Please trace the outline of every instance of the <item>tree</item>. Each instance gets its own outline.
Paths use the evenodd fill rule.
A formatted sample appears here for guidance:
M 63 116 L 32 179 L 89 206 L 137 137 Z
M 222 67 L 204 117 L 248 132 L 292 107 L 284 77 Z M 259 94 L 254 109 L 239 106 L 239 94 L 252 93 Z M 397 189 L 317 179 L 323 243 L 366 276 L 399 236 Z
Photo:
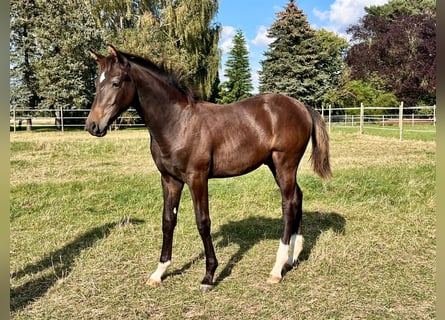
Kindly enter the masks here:
M 194 89 L 198 91 L 200 99 L 206 99 L 212 95 L 212 89 L 217 75 L 220 58 L 220 52 L 218 48 L 218 44 L 221 28 L 219 24 L 213 22 L 218 9 L 219 0 L 190 0 L 186 1 L 172 1 L 167 5 L 166 26 L 170 37 L 175 41 L 177 49 L 175 58 L 179 58 L 183 56 L 187 57 L 187 78 L 192 79 L 191 84 Z
M 36 71 L 35 67 L 36 51 L 34 34 L 35 26 L 35 22 L 39 13 L 34 0 L 12 0 L 10 10 L 10 91 L 11 107 L 19 107 L 28 109 L 37 107 L 39 101 L 38 92 L 38 88 L 36 80 Z
M 338 90 L 341 83 L 342 72 L 343 72 L 345 65 L 343 56 L 348 47 L 348 43 L 346 39 L 324 29 L 315 30 L 315 37 L 314 39 L 316 43 L 317 53 L 317 60 L 315 64 L 318 73 L 316 77 L 318 91 L 313 98 L 314 103 L 318 108 L 323 102 L 323 95 L 330 90 Z
M 326 104 L 330 104 L 340 108 L 359 108 L 361 103 L 362 103 L 368 107 L 366 112 L 374 114 L 382 114 L 392 112 L 388 109 L 384 110 L 380 109 L 369 109 L 369 107 L 397 107 L 399 103 L 394 93 L 386 91 L 384 83 L 379 78 L 372 78 L 374 79 L 362 80 L 349 80 L 341 85 L 338 89 L 328 91 L 323 97 Z M 347 114 L 359 114 L 359 110 L 357 109 L 343 111 Z
M 184 1 L 150 0 L 125 0 L 121 1 L 103 0 L 54 0 L 50 1 L 38 0 L 13 0 L 11 4 L 10 19 L 11 30 L 10 45 L 11 58 L 10 62 L 11 104 L 23 107 L 56 108 L 84 108 L 90 105 L 94 93 L 93 89 L 97 66 L 88 53 L 88 48 L 105 52 L 105 43 L 109 42 L 114 44 L 120 49 L 147 57 L 158 63 L 163 61 L 174 70 L 181 69 L 187 84 L 197 92 L 197 96 L 203 98 L 212 97 L 218 70 L 220 55 L 217 46 L 221 27 L 213 22 L 218 6 L 218 0 L 192 0 Z
M 347 46 L 347 42 L 334 34 L 323 30 L 315 31 L 311 28 L 303 11 L 291 0 L 286 6 L 285 11 L 277 13 L 277 19 L 268 30 L 269 37 L 276 39 L 269 45 L 269 49 L 265 53 L 265 60 L 261 61 L 262 69 L 260 73 L 260 92 L 269 91 L 283 93 L 296 98 L 309 105 L 321 106 L 323 94 L 337 85 L 343 65 L 341 55 Z
M 352 40 L 354 44 L 347 53 L 346 60 L 351 69 L 351 79 L 357 80 L 361 79 L 365 80 L 371 77 L 378 77 L 384 81 L 388 91 L 394 91 L 398 99 L 404 101 L 407 106 L 419 103 L 435 104 L 436 80 L 435 72 L 436 66 L 436 35 L 435 2 L 430 0 L 418 1 L 411 0 L 407 1 L 393 0 L 383 6 L 374 6 L 366 9 L 367 13 L 358 24 L 351 27 L 346 31 L 352 35 Z
M 105 31 L 108 36 L 108 40 L 112 40 L 121 32 L 126 29 L 132 29 L 137 25 L 139 18 L 142 13 L 144 8 L 151 5 L 153 1 L 127 0 L 120 1 L 110 0 L 87 0 L 91 9 L 91 13 L 98 28 Z
M 226 65 L 225 76 L 229 79 L 220 85 L 220 96 L 219 103 L 230 103 L 249 97 L 253 88 L 250 71 L 247 45 L 242 30 L 238 29 L 233 39 L 233 46 L 229 53 L 229 55 L 225 65 Z
M 95 64 L 87 53 L 89 48 L 94 48 L 102 44 L 99 33 L 85 1 L 68 0 L 60 0 L 44 1 L 38 1 L 40 12 L 35 35 L 39 51 L 39 58 L 37 78 L 39 87 L 40 105 L 44 108 L 86 108 L 92 100 L 93 92 L 93 83 Z
M 115 45 L 126 51 L 146 57 L 158 63 L 164 63 L 173 70 L 178 70 L 183 74 L 185 81 L 195 92 L 200 99 L 207 99 L 213 95 L 214 82 L 216 81 L 220 58 L 220 53 L 218 46 L 221 26 L 213 22 L 218 8 L 218 0 L 204 0 L 170 1 L 161 0 L 131 1 L 126 0 L 125 3 L 138 4 L 134 5 L 115 4 L 109 0 L 88 0 L 92 2 L 99 1 L 105 6 L 101 9 L 96 9 L 94 13 L 96 21 L 102 21 L 106 16 L 107 25 L 114 26 L 112 34 Z M 119 17 L 125 17 L 130 23 L 121 25 L 115 21 L 113 12 L 117 10 Z M 108 9 L 110 13 L 102 13 Z

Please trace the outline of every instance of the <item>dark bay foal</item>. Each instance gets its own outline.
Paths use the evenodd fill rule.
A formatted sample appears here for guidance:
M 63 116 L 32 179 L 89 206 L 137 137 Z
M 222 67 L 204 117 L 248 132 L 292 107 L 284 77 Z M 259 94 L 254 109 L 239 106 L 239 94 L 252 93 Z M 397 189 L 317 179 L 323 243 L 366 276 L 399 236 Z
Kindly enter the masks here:
M 149 277 L 148 284 L 156 286 L 160 285 L 162 277 L 171 262 L 173 233 L 176 225 L 180 199 L 184 184 L 188 184 L 192 197 L 197 227 L 203 242 L 206 260 L 206 272 L 201 284 L 201 290 L 209 290 L 213 285 L 214 274 L 218 264 L 212 242 L 208 197 L 208 179 L 237 176 L 247 173 L 264 164 L 269 167 L 279 187 L 282 198 L 282 214 L 284 226 L 275 262 L 268 280 L 271 284 L 279 282 L 282 277 L 282 269 L 293 267 L 303 247 L 302 224 L 302 192 L 296 180 L 298 166 L 311 138 L 312 148 L 311 160 L 314 171 L 323 178 L 331 177 L 328 137 L 323 119 L 317 112 L 293 98 L 278 94 L 261 94 L 232 104 L 220 105 L 194 100 L 188 90 L 173 75 L 145 59 L 119 51 L 109 44 L 110 55 L 106 57 L 91 51 L 91 55 L 99 64 L 99 76 L 96 82 L 96 95 L 86 123 L 87 130 L 94 136 L 104 137 L 111 123 L 131 105 L 136 109 L 150 131 L 151 154 L 160 173 L 164 199 L 162 225 L 163 241 L 159 264 L 155 272 Z

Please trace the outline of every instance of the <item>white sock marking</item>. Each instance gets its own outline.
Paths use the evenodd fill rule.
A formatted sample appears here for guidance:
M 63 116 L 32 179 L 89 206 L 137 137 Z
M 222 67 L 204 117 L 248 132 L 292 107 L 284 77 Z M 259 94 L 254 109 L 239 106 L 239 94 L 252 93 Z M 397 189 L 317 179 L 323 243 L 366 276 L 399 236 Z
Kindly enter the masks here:
M 173 214 L 176 215 L 177 213 L 177 209 L 175 206 L 173 209 Z
M 298 235 L 294 234 L 291 236 L 290 243 L 290 251 L 289 256 L 287 262 L 287 264 L 292 266 L 293 264 L 294 251 L 295 247 L 296 237 Z
M 303 245 L 304 239 L 302 235 L 300 234 L 295 234 L 291 236 L 291 249 L 289 257 L 287 263 L 292 266 L 297 260 L 299 255 L 303 249 Z
M 150 279 L 155 280 L 155 281 L 160 283 L 162 280 L 162 276 L 169 266 L 170 266 L 171 262 L 172 261 L 168 261 L 164 263 L 162 263 L 160 262 L 156 270 L 150 277 Z
M 280 239 L 280 242 L 276 257 L 276 261 L 274 266 L 270 274 L 275 277 L 281 278 L 281 273 L 284 265 L 288 259 L 288 257 L 289 245 L 284 244 Z

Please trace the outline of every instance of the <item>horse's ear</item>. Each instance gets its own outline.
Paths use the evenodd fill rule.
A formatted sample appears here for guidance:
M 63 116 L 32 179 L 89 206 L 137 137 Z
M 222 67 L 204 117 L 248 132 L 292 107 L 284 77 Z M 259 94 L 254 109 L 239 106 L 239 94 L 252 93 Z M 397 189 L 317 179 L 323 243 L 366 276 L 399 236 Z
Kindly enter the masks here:
M 105 57 L 102 55 L 97 53 L 90 49 L 90 51 L 89 49 L 90 54 L 95 61 L 99 64 L 100 64 L 100 61 Z
M 117 62 L 123 65 L 127 64 L 126 63 L 126 59 L 113 45 L 109 44 L 108 43 L 107 47 L 112 56 L 114 56 L 115 62 Z

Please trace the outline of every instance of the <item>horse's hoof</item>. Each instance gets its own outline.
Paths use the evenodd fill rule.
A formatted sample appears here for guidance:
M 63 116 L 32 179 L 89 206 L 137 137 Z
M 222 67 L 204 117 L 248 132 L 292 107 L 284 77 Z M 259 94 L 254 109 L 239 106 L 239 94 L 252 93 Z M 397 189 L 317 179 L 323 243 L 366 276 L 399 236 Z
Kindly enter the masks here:
M 283 268 L 283 271 L 286 273 L 293 269 L 294 267 L 294 266 L 288 263 L 286 263 Z
M 201 284 L 200 287 L 200 291 L 203 292 L 208 292 L 213 289 L 213 285 L 203 284 Z
M 267 281 L 267 283 L 275 284 L 280 283 L 282 278 L 280 277 L 275 276 L 271 275 L 270 275 Z
M 159 287 L 161 286 L 161 282 L 153 279 L 151 278 L 149 278 L 146 283 L 148 285 L 152 287 Z

